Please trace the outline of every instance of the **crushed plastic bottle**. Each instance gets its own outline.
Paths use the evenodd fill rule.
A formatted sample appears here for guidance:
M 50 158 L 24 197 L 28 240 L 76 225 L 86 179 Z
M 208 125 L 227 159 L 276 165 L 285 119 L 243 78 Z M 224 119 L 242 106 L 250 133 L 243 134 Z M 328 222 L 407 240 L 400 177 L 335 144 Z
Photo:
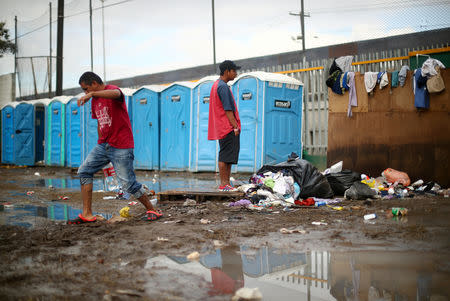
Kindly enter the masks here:
M 114 191 L 119 189 L 119 185 L 117 180 L 115 171 L 113 166 L 111 162 L 109 163 L 103 167 L 104 181 L 104 190 L 107 191 Z

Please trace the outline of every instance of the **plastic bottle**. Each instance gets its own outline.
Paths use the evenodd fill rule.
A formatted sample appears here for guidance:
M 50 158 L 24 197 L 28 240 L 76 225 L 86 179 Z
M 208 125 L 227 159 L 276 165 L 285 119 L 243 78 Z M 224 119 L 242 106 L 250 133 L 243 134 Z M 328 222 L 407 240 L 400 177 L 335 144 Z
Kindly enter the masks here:
M 104 181 L 104 185 L 105 191 L 112 191 L 117 190 L 119 189 L 119 185 L 117 180 L 115 171 L 113 166 L 112 163 L 108 163 L 107 165 L 103 167 Z
M 364 215 L 364 220 L 369 220 L 377 218 L 377 216 L 374 212 L 373 214 L 370 214 Z
M 315 201 L 315 205 L 316 207 L 323 206 L 327 205 L 327 202 L 325 201 Z

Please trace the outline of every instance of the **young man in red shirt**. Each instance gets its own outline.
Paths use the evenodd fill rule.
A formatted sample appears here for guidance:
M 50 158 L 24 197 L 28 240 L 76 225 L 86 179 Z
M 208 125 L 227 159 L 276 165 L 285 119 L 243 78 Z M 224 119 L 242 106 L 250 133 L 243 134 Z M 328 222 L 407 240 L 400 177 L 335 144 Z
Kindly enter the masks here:
M 232 164 L 237 164 L 240 150 L 240 140 L 241 124 L 238 111 L 235 100 L 233 96 L 230 87 L 226 84 L 237 76 L 237 70 L 241 68 L 235 65 L 235 63 L 229 60 L 226 60 L 219 65 L 220 73 L 220 78 L 213 84 L 210 95 L 208 130 L 208 140 L 219 140 L 220 147 L 218 164 L 219 168 L 220 182 L 219 190 L 224 191 L 235 191 L 236 189 L 230 185 L 231 168 Z
M 97 119 L 98 125 L 98 144 L 94 147 L 78 170 L 78 174 L 80 178 L 82 199 L 83 199 L 83 211 L 76 219 L 68 221 L 69 224 L 75 224 L 91 222 L 95 222 L 97 218 L 93 215 L 92 208 L 92 201 L 93 179 L 94 174 L 110 162 L 113 164 L 117 177 L 123 189 L 132 195 L 142 203 L 146 207 L 147 212 L 143 219 L 148 220 L 155 220 L 161 217 L 162 213 L 153 207 L 142 185 L 136 181 L 133 165 L 134 156 L 133 152 L 134 144 L 130 121 L 127 110 L 123 93 L 118 87 L 111 85 L 105 85 L 99 76 L 92 72 L 86 72 L 79 78 L 79 83 L 85 94 L 78 101 L 78 106 L 83 105 L 92 98 L 91 106 L 92 110 L 92 118 Z

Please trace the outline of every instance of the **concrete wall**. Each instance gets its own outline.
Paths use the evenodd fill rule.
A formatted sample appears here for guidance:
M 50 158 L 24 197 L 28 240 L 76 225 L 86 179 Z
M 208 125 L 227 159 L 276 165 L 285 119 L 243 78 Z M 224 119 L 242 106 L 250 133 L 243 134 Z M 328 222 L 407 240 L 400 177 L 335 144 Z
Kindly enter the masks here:
M 412 72 L 409 73 L 404 87 L 391 88 L 390 85 L 381 90 L 377 86 L 374 90 L 373 95 L 368 95 L 365 90 L 363 74 L 356 73 L 356 82 L 358 102 L 358 107 L 353 109 L 353 117 L 348 118 L 346 114 L 348 103 L 348 92 L 342 96 L 329 91 L 328 145 L 327 158 L 328 166 L 343 159 L 345 168 L 361 172 L 374 177 L 380 176 L 382 171 L 388 167 L 407 172 L 412 181 L 419 179 L 426 181 L 435 181 L 446 187 L 450 186 L 449 158 L 450 148 L 450 69 L 441 70 L 445 83 L 446 89 L 439 94 L 430 94 L 430 109 L 425 111 L 415 109 L 414 104 L 414 97 L 412 89 Z

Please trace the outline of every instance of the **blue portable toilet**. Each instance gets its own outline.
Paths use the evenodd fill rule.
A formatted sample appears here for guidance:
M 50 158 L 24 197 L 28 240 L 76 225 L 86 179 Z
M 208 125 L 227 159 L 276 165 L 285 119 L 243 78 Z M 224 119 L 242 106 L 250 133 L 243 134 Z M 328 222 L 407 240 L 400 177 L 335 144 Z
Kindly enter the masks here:
M 136 169 L 159 170 L 160 160 L 160 135 L 160 93 L 164 87 L 160 85 L 150 85 L 148 86 L 144 86 L 135 91 L 132 98 L 132 123 L 134 142 L 135 146 L 134 151 L 135 160 L 134 161 L 134 166 Z
M 161 93 L 161 106 L 160 153 L 160 170 L 188 170 L 189 166 L 191 134 L 191 124 L 190 120 L 191 116 L 190 111 L 192 99 L 191 94 L 194 83 L 190 82 L 175 82 L 163 89 Z
M 66 132 L 65 129 L 65 121 L 66 113 L 65 115 L 66 103 L 73 97 L 67 96 L 57 96 L 52 99 L 47 106 L 46 115 L 46 124 L 47 124 L 45 136 L 45 164 L 49 166 L 65 166 L 65 146 L 66 148 L 65 137 Z
M 209 101 L 212 86 L 219 77 L 220 76 L 214 75 L 205 77 L 196 82 L 192 94 L 192 147 L 190 159 L 189 170 L 194 172 L 203 171 L 218 171 L 218 141 L 208 140 Z
M 233 167 L 234 172 L 256 172 L 263 164 L 275 164 L 286 160 L 291 152 L 296 152 L 300 157 L 302 153 L 301 129 L 302 125 L 302 106 L 303 84 L 295 78 L 280 74 L 263 72 L 251 72 L 240 75 L 231 83 L 233 92 L 240 115 L 242 130 L 240 140 L 240 152 L 238 164 Z
M 83 138 L 83 156 L 82 161 L 83 163 L 91 150 L 97 145 L 98 139 L 98 125 L 97 120 L 92 118 L 92 109 L 91 104 L 92 102 L 91 99 L 83 105 L 83 110 L 84 112 L 82 120 L 83 128 L 82 134 Z
M 126 88 L 121 88 L 121 90 L 124 95 L 125 100 L 128 113 L 130 120 L 131 126 L 133 127 L 132 117 L 133 111 L 133 103 L 132 99 L 133 95 L 136 91 L 136 89 Z
M 77 101 L 83 95 L 77 95 L 69 100 L 66 105 L 66 116 L 65 120 L 66 124 L 65 128 L 66 130 L 66 147 L 65 166 L 74 168 L 80 166 L 82 162 L 83 157 L 83 122 L 84 106 L 78 106 Z
M 44 157 L 44 148 L 45 118 L 45 106 L 49 99 L 44 99 L 40 100 L 36 100 L 19 102 L 14 109 L 14 163 L 17 165 L 35 165 L 36 162 L 41 162 Z
M 1 125 L 2 132 L 1 139 L 1 146 L 2 150 L 1 155 L 2 155 L 1 162 L 5 164 L 14 164 L 14 133 L 15 135 L 14 126 L 14 108 L 19 103 L 15 102 L 11 102 L 3 106 L 1 110 L 2 114 Z

